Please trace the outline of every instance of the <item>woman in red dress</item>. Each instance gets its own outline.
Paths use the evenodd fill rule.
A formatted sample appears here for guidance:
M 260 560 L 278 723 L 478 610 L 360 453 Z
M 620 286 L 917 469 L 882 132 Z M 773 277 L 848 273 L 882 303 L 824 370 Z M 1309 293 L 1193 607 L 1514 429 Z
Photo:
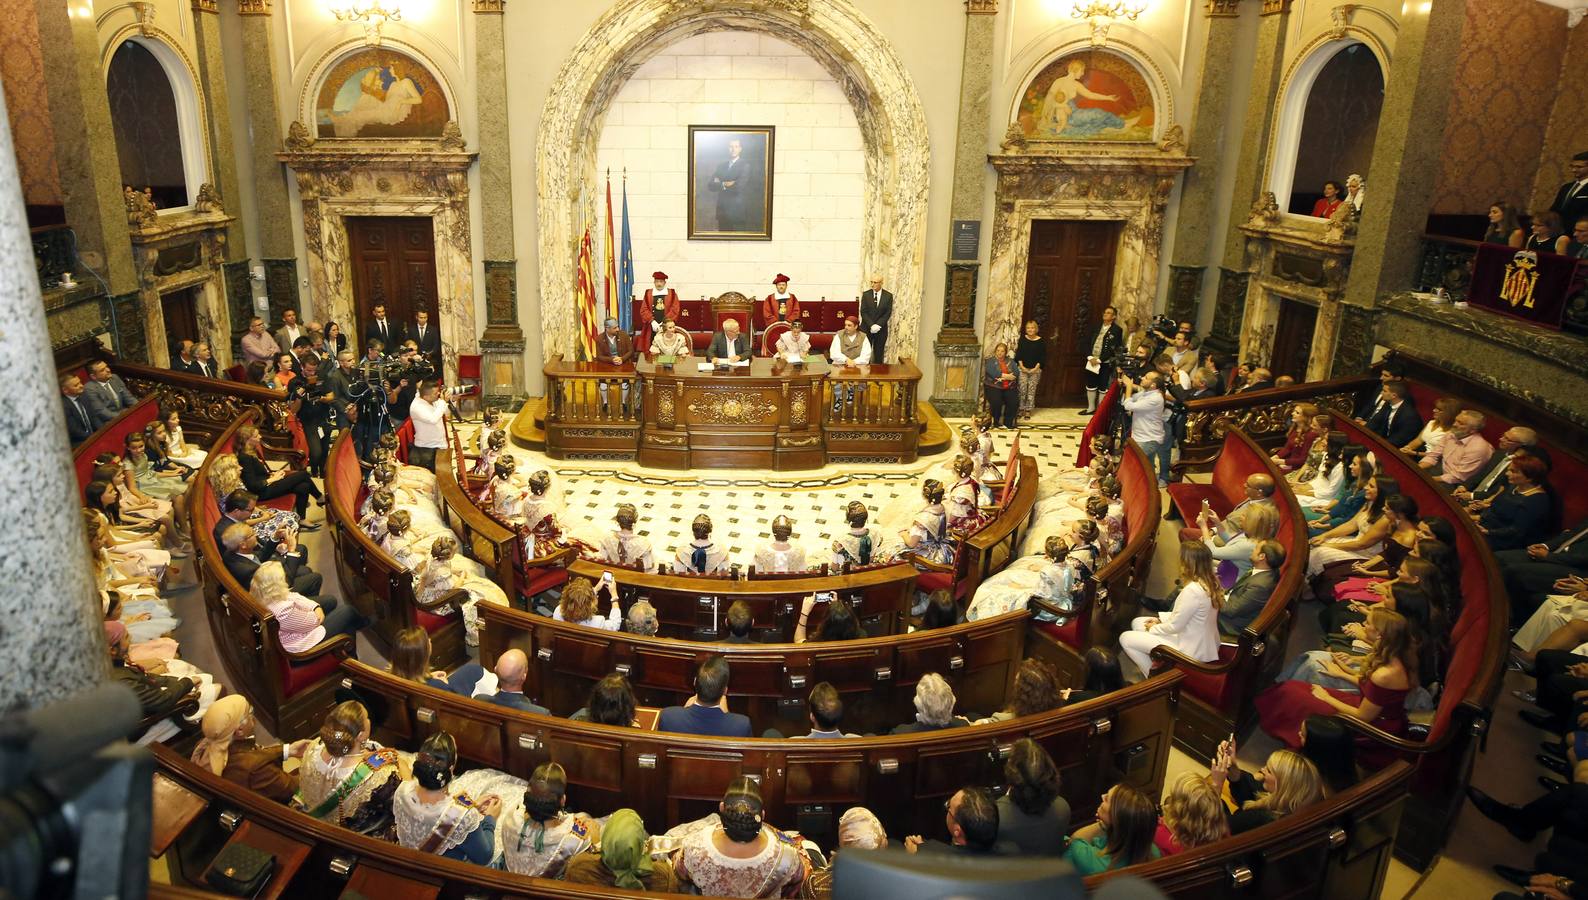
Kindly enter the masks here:
M 1368 615 L 1364 636 L 1373 646 L 1360 665 L 1353 667 L 1338 660 L 1333 663 L 1341 671 L 1331 673 L 1359 679 L 1357 691 L 1332 689 L 1295 680 L 1286 681 L 1260 694 L 1255 701 L 1263 730 L 1282 741 L 1294 751 L 1302 747 L 1301 726 L 1308 716 L 1341 714 L 1355 717 L 1391 734 L 1399 735 L 1406 726 L 1405 699 L 1415 686 L 1418 668 L 1416 639 L 1405 617 L 1391 609 L 1376 607 Z
M 1311 214 L 1314 217 L 1327 219 L 1331 217 L 1343 201 L 1341 184 L 1331 180 L 1325 182 L 1323 186 L 1323 197 L 1316 201 Z

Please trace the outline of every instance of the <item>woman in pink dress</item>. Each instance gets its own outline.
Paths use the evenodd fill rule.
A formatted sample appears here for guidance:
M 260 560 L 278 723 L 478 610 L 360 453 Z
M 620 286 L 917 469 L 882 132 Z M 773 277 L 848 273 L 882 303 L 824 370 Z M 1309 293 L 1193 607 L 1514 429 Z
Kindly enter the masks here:
M 1335 662 L 1347 676 L 1357 676 L 1357 691 L 1326 687 L 1295 680 L 1286 681 L 1260 694 L 1255 701 L 1263 730 L 1282 741 L 1294 751 L 1302 747 L 1301 726 L 1308 716 L 1341 714 L 1355 717 L 1391 734 L 1400 735 L 1406 726 L 1405 699 L 1417 683 L 1418 659 L 1416 642 L 1407 619 L 1395 610 L 1378 607 L 1369 612 L 1367 624 L 1378 636 L 1371 650 L 1358 666 L 1347 668 L 1345 663 Z

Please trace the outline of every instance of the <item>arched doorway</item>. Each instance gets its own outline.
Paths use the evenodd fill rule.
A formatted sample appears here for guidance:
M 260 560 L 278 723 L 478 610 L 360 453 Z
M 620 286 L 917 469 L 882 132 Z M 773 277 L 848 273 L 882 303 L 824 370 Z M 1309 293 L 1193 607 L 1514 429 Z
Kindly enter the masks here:
M 198 185 L 207 180 L 202 149 L 202 129 L 197 119 L 198 101 L 185 67 L 168 48 L 156 41 L 129 37 L 112 52 L 106 71 L 106 87 L 123 186 L 148 191 L 156 209 L 186 208 L 194 202 Z
M 882 276 L 897 297 L 889 341 L 892 355 L 916 356 L 922 288 L 930 147 L 924 114 L 914 83 L 885 36 L 846 0 L 779 0 L 682 10 L 676 0 L 629 0 L 615 5 L 586 34 L 559 72 L 543 111 L 537 147 L 542 353 L 571 355 L 577 323 L 572 306 L 574 265 L 582 221 L 595 221 L 593 189 L 580 205 L 584 189 L 598 184 L 595 162 L 597 140 L 611 100 L 635 69 L 664 48 L 686 37 L 714 31 L 739 30 L 767 34 L 800 48 L 819 63 L 844 87 L 864 136 L 866 160 L 862 271 Z
M 1385 81 L 1383 64 L 1373 48 L 1355 39 L 1326 44 L 1298 64 L 1285 97 L 1274 154 L 1272 183 L 1281 208 L 1294 215 L 1308 215 L 1324 211 L 1317 207 L 1327 180 L 1337 183 L 1342 189 L 1350 174 L 1368 175 L 1383 100 Z

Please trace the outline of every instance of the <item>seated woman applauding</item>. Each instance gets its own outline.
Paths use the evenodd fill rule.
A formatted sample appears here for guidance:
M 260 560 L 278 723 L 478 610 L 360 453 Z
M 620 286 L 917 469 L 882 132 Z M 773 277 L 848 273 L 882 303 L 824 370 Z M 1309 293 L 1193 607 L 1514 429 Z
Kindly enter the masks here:
M 763 803 L 757 782 L 743 775 L 731 782 L 715 815 L 676 827 L 657 840 L 661 847 L 677 846 L 670 859 L 678 877 L 706 896 L 761 898 L 798 896 L 811 867 L 797 840 L 763 822 Z
M 490 865 L 496 854 L 495 840 L 496 818 L 503 803 L 496 795 L 486 795 L 477 802 L 465 793 L 454 794 L 450 791 L 457 755 L 456 741 L 449 733 L 442 731 L 431 735 L 424 740 L 413 762 L 413 777 L 398 787 L 392 802 L 398 843 L 407 848 L 482 865 Z
M 316 819 L 358 831 L 365 831 L 389 820 L 392 797 L 405 776 L 406 766 L 396 751 L 370 743 L 370 721 L 366 709 L 357 701 L 346 701 L 333 708 L 327 716 L 317 736 L 311 740 L 303 754 L 303 764 L 299 771 L 299 789 L 293 804 Z
M 1379 635 L 1371 650 L 1354 671 L 1341 669 L 1357 677 L 1357 689 L 1353 691 L 1327 688 L 1298 681 L 1285 681 L 1258 695 L 1255 702 L 1263 729 L 1294 750 L 1302 746 L 1301 726 L 1307 717 L 1314 714 L 1341 714 L 1350 715 L 1392 734 L 1399 734 L 1406 727 L 1405 704 L 1407 696 L 1416 685 L 1419 666 L 1417 645 L 1407 619 L 1396 611 L 1379 607 L 1369 612 L 1367 624 Z
M 1167 645 L 1197 661 L 1212 662 L 1218 658 L 1219 638 L 1217 611 L 1222 605 L 1224 593 L 1212 568 L 1212 555 L 1206 544 L 1196 540 L 1188 540 L 1181 543 L 1179 582 L 1183 584 L 1171 611 L 1160 617 L 1139 617 L 1132 621 L 1132 631 L 1119 636 L 1121 649 L 1137 666 L 1144 676 L 1152 674 L 1150 651 L 1160 645 Z

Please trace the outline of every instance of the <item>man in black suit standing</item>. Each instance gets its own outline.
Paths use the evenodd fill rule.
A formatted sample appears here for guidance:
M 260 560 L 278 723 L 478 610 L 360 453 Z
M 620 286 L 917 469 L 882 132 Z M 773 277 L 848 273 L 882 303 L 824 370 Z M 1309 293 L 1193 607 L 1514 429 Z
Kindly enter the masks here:
M 549 713 L 548 709 L 534 703 L 523 694 L 523 687 L 527 678 L 528 662 L 527 655 L 521 650 L 513 649 L 506 651 L 499 656 L 494 669 L 498 682 L 498 691 L 491 695 L 482 695 L 480 699 L 519 710 L 544 715 Z
M 1569 164 L 1572 180 L 1562 185 L 1549 209 L 1558 213 L 1567 228 L 1573 227 L 1578 220 L 1588 218 L 1588 151 L 1576 153 Z
M 399 327 L 386 318 L 386 308 L 384 304 L 377 304 L 372 307 L 372 321 L 366 329 L 364 336 L 366 347 L 371 339 L 379 339 L 384 347 L 391 348 L 396 346 L 401 341 L 403 336 Z
M 438 328 L 429 321 L 429 313 L 424 310 L 415 311 L 415 323 L 407 333 L 407 339 L 413 341 L 422 356 L 433 365 L 439 367 L 441 363 L 441 340 Z
M 870 282 L 871 289 L 862 295 L 860 306 L 860 329 L 869 336 L 872 348 L 872 361 L 882 363 L 889 333 L 889 328 L 894 298 L 892 293 L 883 289 L 883 278 L 873 277 Z
M 59 382 L 63 398 L 63 405 L 70 442 L 74 447 L 92 435 L 96 429 L 92 415 L 82 396 L 84 392 L 84 386 L 79 376 L 71 373 L 62 377 Z
M 1405 446 L 1420 434 L 1424 424 L 1421 415 L 1409 399 L 1409 389 L 1404 381 L 1385 382 L 1382 391 L 1384 403 L 1367 424 L 1368 429 L 1380 435 L 1396 447 Z

